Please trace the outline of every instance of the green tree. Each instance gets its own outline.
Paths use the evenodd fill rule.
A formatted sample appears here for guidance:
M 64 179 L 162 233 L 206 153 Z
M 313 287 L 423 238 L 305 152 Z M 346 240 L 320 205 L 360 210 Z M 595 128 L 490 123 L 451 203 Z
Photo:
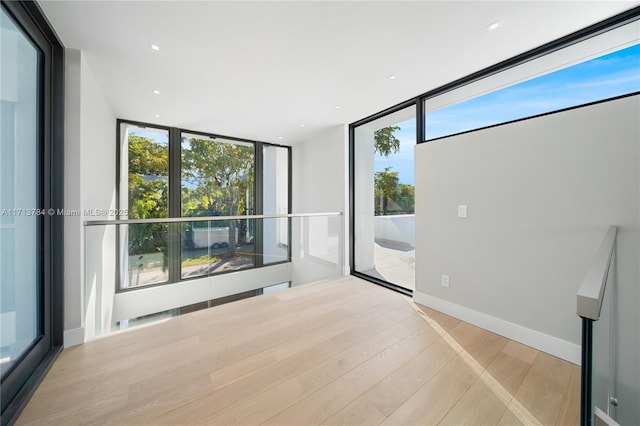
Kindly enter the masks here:
M 147 138 L 131 134 L 128 139 L 128 154 L 129 158 L 128 181 L 128 191 L 129 217 L 137 219 L 152 218 L 162 218 L 168 216 L 168 148 Z
M 388 211 L 390 201 L 394 199 L 397 192 L 399 182 L 398 173 L 397 171 L 392 172 L 390 167 L 386 167 L 383 171 L 375 173 L 374 178 L 375 207 L 376 213 L 386 215 Z
M 415 212 L 415 188 L 413 185 L 405 184 L 399 184 L 399 194 L 398 203 L 403 213 L 407 214 L 411 214 Z
M 130 134 L 128 140 L 128 204 L 129 218 L 134 219 L 157 218 L 164 218 L 168 216 L 168 150 L 167 146 L 141 136 Z M 129 226 L 129 255 L 142 255 L 157 252 L 165 253 L 163 265 L 166 268 L 167 234 L 167 224 L 138 224 Z
M 374 131 L 374 154 L 377 153 L 387 158 L 390 154 L 399 152 L 400 147 L 400 143 L 399 139 L 395 137 L 394 132 L 401 130 L 400 126 L 388 126 Z
M 183 216 L 203 216 L 217 214 L 233 216 L 247 214 L 247 201 L 252 202 L 254 160 L 253 147 L 205 139 L 189 138 L 187 148 L 183 144 L 182 159 L 182 179 L 196 188 L 183 190 Z M 237 221 L 233 220 L 228 222 L 229 234 L 227 256 L 235 256 Z
M 382 215 L 414 212 L 414 188 L 412 185 L 399 183 L 399 173 L 396 171 L 391 171 L 391 167 L 387 167 L 381 172 L 376 172 L 374 176 L 374 206 L 375 214 Z M 398 126 L 388 126 L 374 131 L 374 154 L 377 153 L 385 157 L 399 152 L 400 148 L 400 140 L 393 134 L 402 129 Z
M 410 213 L 414 213 L 414 188 L 412 185 L 399 183 L 398 171 L 391 171 L 391 167 L 386 167 L 383 171 L 374 173 L 374 192 L 375 196 L 374 205 L 375 214 L 380 215 Z

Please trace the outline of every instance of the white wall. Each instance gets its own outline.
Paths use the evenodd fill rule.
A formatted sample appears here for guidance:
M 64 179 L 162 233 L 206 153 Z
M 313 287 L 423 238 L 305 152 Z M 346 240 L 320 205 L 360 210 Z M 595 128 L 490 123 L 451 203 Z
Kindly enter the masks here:
M 617 249 L 617 353 L 619 397 L 626 401 L 619 410 L 621 424 L 634 423 L 640 417 L 639 306 L 639 187 L 640 97 L 634 96 L 422 144 L 416 148 L 416 300 L 439 308 L 565 358 L 579 361 L 580 321 L 576 313 L 576 292 L 610 224 L 619 225 Z M 468 219 L 457 218 L 458 204 L 468 204 Z M 441 273 L 450 275 L 450 289 L 440 286 Z
M 74 210 L 81 211 L 81 170 L 82 166 L 81 149 L 81 101 L 81 55 L 79 50 L 67 49 L 65 53 L 65 134 L 64 205 L 67 210 Z M 83 337 L 82 326 L 83 298 L 82 279 L 84 262 L 82 221 L 82 217 L 69 215 L 64 218 L 65 232 L 64 251 L 65 263 L 64 268 L 65 316 L 64 327 L 65 331 L 64 340 L 65 346 L 81 342 Z M 77 336 L 73 336 L 73 330 L 80 330 Z
M 255 269 L 234 272 L 175 283 L 138 289 L 134 291 L 121 292 L 115 295 L 112 318 L 113 325 L 119 321 L 138 317 L 181 307 L 200 302 L 215 299 L 286 282 L 291 279 L 291 264 L 279 264 Z
M 107 211 L 115 207 L 115 121 L 115 117 L 82 52 L 67 48 L 66 53 L 65 101 L 65 210 L 80 212 L 79 216 L 66 215 L 65 220 L 65 346 L 83 343 L 86 314 L 92 313 L 90 321 L 105 322 L 109 314 L 108 310 L 85 312 L 86 302 L 91 295 L 84 292 L 85 270 L 83 220 L 107 219 L 107 215 L 99 214 L 101 209 Z M 99 272 L 93 277 L 97 286 L 93 298 L 106 299 L 106 305 L 113 297 L 112 288 L 114 271 L 113 254 L 105 250 L 92 259 L 91 270 Z M 115 245 L 114 234 L 103 229 L 93 230 L 91 243 L 99 242 L 101 248 Z
M 343 239 L 343 253 L 348 253 L 347 247 L 348 223 L 348 189 L 349 185 L 348 166 L 348 125 L 339 125 L 325 131 L 311 139 L 292 146 L 292 191 L 293 213 L 344 212 L 342 225 L 345 232 Z M 339 225 L 337 221 L 330 220 L 330 234 L 336 234 L 339 230 Z M 348 274 L 348 256 L 344 256 L 343 266 L 344 274 Z M 296 250 L 296 242 L 294 237 L 293 250 Z
M 375 231 L 374 230 L 375 239 L 390 242 L 406 245 L 411 249 L 415 246 L 415 214 L 405 214 L 403 215 L 398 215 L 376 216 L 374 217 Z
M 347 193 L 348 173 L 347 161 L 348 139 L 347 135 L 348 127 L 344 125 L 340 125 L 331 128 L 311 139 L 297 144 L 292 147 L 292 183 L 293 213 L 310 213 L 328 211 L 341 211 L 345 209 Z
M 376 120 L 355 128 L 354 135 L 354 185 L 356 189 L 354 193 L 354 239 L 356 243 L 352 249 L 354 253 L 354 271 L 368 271 L 375 268 L 375 215 L 374 198 L 375 190 L 374 179 L 375 175 L 374 144 L 375 131 L 389 122 L 396 114 L 382 118 L 383 124 Z

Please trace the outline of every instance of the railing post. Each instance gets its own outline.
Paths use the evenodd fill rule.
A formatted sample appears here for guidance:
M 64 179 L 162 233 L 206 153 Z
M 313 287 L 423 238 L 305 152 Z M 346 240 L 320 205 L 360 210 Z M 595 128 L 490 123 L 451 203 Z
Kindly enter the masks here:
M 593 359 L 592 355 L 593 343 L 593 320 L 582 317 L 582 327 L 581 376 L 581 405 L 580 422 L 581 426 L 591 426 L 592 389 L 592 369 Z

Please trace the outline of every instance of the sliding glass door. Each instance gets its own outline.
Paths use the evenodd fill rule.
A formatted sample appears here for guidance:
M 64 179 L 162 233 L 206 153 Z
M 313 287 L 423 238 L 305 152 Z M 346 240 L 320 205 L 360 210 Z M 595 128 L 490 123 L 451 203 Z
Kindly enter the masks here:
M 26 11 L 34 4 L 2 3 L 0 10 L 0 365 L 2 417 L 9 421 L 17 410 L 12 400 L 24 400 L 15 396 L 30 393 L 26 389 L 34 380 L 34 373 L 54 347 L 61 344 L 61 303 L 53 309 L 52 300 L 60 301 L 58 293 L 52 294 L 53 276 L 61 271 L 55 263 L 53 252 L 54 235 L 62 235 L 61 218 L 55 218 L 60 206 L 54 193 L 62 183 L 54 174 L 62 171 L 58 167 L 62 158 L 53 161 L 52 122 L 59 122 L 52 116 L 53 95 L 52 48 L 46 37 L 34 23 L 33 11 Z
M 42 206 L 42 193 L 38 180 L 41 134 L 39 130 L 41 98 L 39 94 L 39 84 L 41 80 L 41 51 L 33 45 L 3 9 L 1 13 L 2 85 L 1 99 L 0 174 L 0 280 L 2 286 L 0 290 L 0 333 L 2 345 L 0 349 L 0 370 L 3 379 L 43 334 L 41 312 L 42 296 L 41 292 L 42 260 L 39 248 L 42 242 L 42 220 L 36 206 Z

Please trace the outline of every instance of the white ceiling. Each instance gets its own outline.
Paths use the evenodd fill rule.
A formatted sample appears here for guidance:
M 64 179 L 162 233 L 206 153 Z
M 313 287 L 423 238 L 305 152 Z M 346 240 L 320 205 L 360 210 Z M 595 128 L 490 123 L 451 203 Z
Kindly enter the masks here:
M 284 1 L 200 1 L 196 2 L 176 1 L 40 1 L 41 5 L 66 47 L 82 50 L 89 66 L 117 117 L 290 145 L 306 139 L 331 126 L 352 122 L 454 80 L 636 6 L 639 1 L 494 1 Z M 504 25 L 490 33 L 485 27 L 498 19 Z M 161 48 L 156 52 L 150 48 L 153 43 Z

